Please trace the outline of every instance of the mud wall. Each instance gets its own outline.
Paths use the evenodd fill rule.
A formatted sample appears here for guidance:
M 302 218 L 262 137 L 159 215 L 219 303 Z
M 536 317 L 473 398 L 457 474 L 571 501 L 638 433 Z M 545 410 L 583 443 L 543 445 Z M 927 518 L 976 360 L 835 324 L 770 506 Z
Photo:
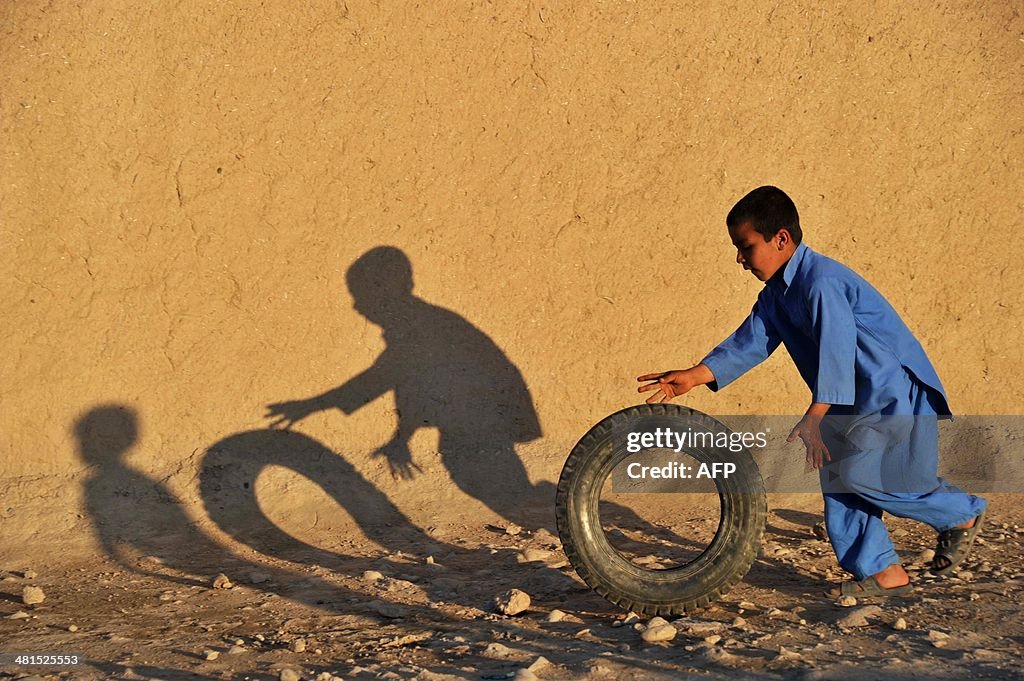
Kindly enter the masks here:
M 0 213 L 3 314 L 0 373 L 0 552 L 13 557 L 38 549 L 91 550 L 107 525 L 137 523 L 142 534 L 167 503 L 192 520 L 208 522 L 200 475 L 209 448 L 229 437 L 266 427 L 266 404 L 308 398 L 338 387 L 294 427 L 340 459 L 294 465 L 282 451 L 249 468 L 264 513 L 297 532 L 367 528 L 359 509 L 391 507 L 418 526 L 509 516 L 530 501 L 545 505 L 565 452 L 593 421 L 636 400 L 633 377 L 647 371 L 688 366 L 734 328 L 747 312 L 761 285 L 735 265 L 723 222 L 731 203 L 754 186 L 776 183 L 798 202 L 808 244 L 853 266 L 885 293 L 924 342 L 960 413 L 1021 413 L 1022 279 L 1014 266 L 1022 209 L 1023 19 L 1011 3 L 882 2 L 873 7 L 802 9 L 776 3 L 430 3 L 341 1 L 259 6 L 246 2 L 131 3 L 5 3 L 0 9 Z M 713 413 L 800 413 L 809 395 L 782 351 L 720 395 L 699 390 L 685 403 Z M 337 494 L 323 478 L 340 468 L 374 500 Z

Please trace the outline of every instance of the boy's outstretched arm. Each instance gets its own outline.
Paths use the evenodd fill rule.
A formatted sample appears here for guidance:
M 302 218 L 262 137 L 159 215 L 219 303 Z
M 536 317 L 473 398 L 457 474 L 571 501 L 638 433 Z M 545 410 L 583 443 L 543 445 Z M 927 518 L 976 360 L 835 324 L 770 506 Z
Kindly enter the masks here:
M 662 403 L 684 394 L 696 386 L 703 385 L 713 382 L 715 378 L 711 370 L 702 363 L 688 369 L 646 374 L 637 378 L 639 382 L 649 381 L 651 382 L 638 388 L 638 392 L 642 393 L 654 390 L 657 391 L 646 400 L 647 403 Z

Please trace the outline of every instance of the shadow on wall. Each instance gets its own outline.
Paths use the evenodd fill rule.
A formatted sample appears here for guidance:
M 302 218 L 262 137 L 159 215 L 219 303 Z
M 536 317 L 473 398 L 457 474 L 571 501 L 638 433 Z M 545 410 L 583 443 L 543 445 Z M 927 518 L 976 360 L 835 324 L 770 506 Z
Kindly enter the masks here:
M 404 253 L 394 247 L 377 247 L 360 256 L 347 271 L 347 283 L 356 311 L 383 329 L 386 348 L 371 367 L 339 386 L 311 398 L 270 404 L 268 414 L 273 426 L 290 427 L 312 413 L 335 407 L 348 415 L 386 393 L 393 390 L 398 419 L 393 437 L 373 454 L 386 460 L 395 478 L 412 479 L 419 470 L 409 450 L 409 440 L 420 427 L 439 429 L 439 455 L 458 488 L 506 519 L 523 523 L 522 508 L 538 501 L 553 503 L 554 489 L 550 482 L 533 486 L 513 446 L 540 438 L 541 430 L 530 392 L 519 370 L 487 335 L 456 313 L 414 296 L 412 265 Z

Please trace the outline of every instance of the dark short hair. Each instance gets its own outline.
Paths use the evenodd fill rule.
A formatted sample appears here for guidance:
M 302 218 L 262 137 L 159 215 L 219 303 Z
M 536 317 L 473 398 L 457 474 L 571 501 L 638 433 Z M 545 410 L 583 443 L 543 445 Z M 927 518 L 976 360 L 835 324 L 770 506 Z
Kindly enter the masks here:
M 737 202 L 727 215 L 726 222 L 728 227 L 735 228 L 746 222 L 750 222 L 753 229 L 767 241 L 773 237 L 783 228 L 788 230 L 795 244 L 799 244 L 803 238 L 795 203 L 779 188 L 772 186 L 763 186 L 754 189 Z

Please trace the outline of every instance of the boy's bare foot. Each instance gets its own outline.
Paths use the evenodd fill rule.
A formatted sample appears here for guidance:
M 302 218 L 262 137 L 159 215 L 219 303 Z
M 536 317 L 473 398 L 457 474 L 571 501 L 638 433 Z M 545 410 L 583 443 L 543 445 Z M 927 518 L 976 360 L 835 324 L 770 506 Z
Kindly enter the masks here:
M 882 571 L 874 575 L 875 579 L 882 588 L 893 588 L 909 584 L 910 578 L 908 574 L 900 564 L 891 565 Z

